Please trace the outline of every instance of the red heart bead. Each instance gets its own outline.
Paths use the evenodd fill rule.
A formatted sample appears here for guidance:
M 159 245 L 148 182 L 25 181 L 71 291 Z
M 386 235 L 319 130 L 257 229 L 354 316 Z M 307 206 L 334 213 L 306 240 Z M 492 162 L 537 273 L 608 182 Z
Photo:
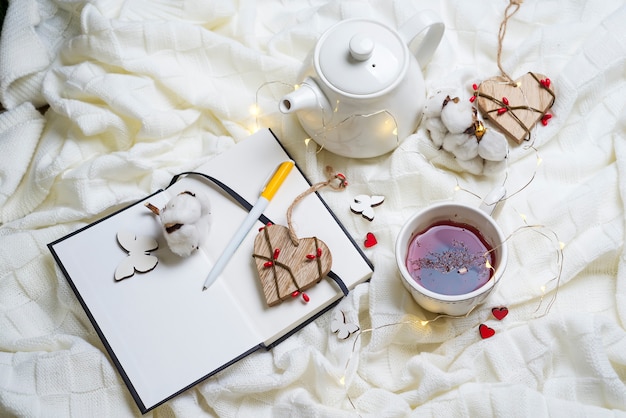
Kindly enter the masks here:
M 368 232 L 364 243 L 365 247 L 369 248 L 377 244 L 377 240 L 373 233 L 369 232 Z
M 548 122 L 552 117 L 552 115 L 548 113 L 547 113 L 542 117 L 541 122 L 543 126 L 547 126 Z
M 491 328 L 484 324 L 480 324 L 479 328 L 480 336 L 484 339 L 489 338 L 495 335 L 495 329 Z
M 498 307 L 492 309 L 492 313 L 493 315 L 496 319 L 501 320 L 508 315 L 508 308 L 504 307 Z

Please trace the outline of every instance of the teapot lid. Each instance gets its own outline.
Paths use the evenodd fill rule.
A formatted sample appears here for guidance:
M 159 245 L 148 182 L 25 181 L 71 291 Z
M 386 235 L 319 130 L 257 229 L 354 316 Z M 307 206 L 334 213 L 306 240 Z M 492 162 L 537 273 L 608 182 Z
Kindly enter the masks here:
M 408 48 L 398 33 L 380 22 L 367 19 L 347 19 L 336 24 L 324 33 L 316 45 L 314 56 L 314 64 L 318 75 L 330 87 L 340 93 L 355 96 L 378 96 L 393 88 L 401 81 L 409 63 L 408 57 Z

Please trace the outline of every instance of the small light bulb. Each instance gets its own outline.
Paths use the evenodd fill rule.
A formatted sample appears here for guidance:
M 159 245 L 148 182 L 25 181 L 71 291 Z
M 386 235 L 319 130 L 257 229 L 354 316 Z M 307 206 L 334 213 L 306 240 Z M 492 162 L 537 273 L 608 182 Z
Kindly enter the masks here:
M 307 138 L 304 140 L 305 146 L 308 146 L 310 141 L 311 141 L 311 138 Z
M 341 377 L 339 380 L 339 382 L 341 386 L 345 386 L 345 376 L 346 375 L 342 376 Z
M 260 112 L 258 106 L 256 105 L 252 105 L 249 110 L 251 115 L 255 116 L 259 115 Z
M 421 320 L 420 323 L 422 326 L 426 326 L 430 321 L 426 320 Z
M 526 215 L 522 213 L 519 214 L 523 221 L 526 221 Z
M 565 245 L 565 243 L 561 241 L 559 241 L 559 247 L 562 251 L 564 249 Z

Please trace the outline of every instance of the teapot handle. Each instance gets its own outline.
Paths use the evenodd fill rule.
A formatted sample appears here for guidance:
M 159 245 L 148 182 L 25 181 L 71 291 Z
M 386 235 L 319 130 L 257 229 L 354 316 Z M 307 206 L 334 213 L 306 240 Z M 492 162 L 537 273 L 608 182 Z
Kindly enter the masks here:
M 429 10 L 425 10 L 416 14 L 403 24 L 398 31 L 409 47 L 410 51 L 414 54 L 419 64 L 422 69 L 428 61 L 429 62 L 440 43 L 443 36 L 445 26 L 439 16 L 435 13 Z M 424 32 L 425 31 L 422 41 L 413 46 L 417 37 Z

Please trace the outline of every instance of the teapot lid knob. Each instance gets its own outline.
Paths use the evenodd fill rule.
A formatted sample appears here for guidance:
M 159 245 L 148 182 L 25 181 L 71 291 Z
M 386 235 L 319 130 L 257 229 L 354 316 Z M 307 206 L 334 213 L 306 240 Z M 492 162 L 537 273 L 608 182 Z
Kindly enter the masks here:
M 349 46 L 350 55 L 357 61 L 366 61 L 371 57 L 374 50 L 375 43 L 371 38 L 364 34 L 356 34 L 350 39 Z

